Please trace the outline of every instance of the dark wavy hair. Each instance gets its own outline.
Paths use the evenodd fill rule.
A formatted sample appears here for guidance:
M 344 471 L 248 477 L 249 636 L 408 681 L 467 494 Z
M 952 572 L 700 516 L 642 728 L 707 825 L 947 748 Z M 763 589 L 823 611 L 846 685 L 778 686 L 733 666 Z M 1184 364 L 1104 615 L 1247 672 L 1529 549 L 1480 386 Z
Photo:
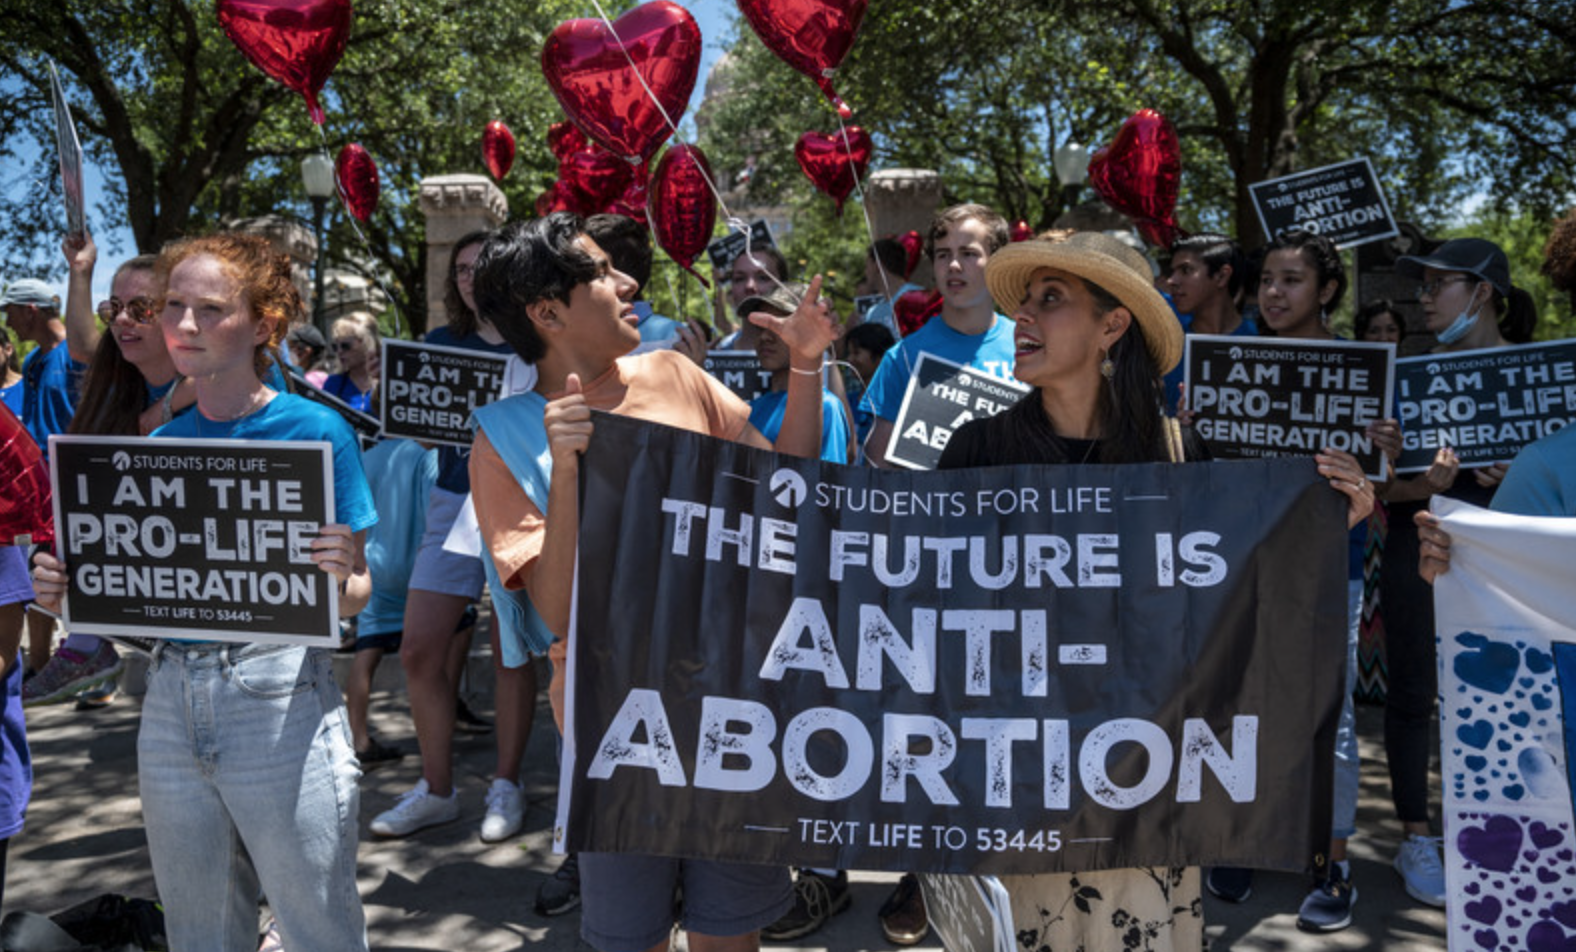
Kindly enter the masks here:
M 1326 311 L 1333 311 L 1339 304 L 1347 287 L 1346 269 L 1334 244 L 1326 237 L 1300 229 L 1282 233 L 1267 244 L 1261 261 L 1267 260 L 1269 254 L 1276 251 L 1290 250 L 1300 253 L 1315 269 L 1318 285 L 1321 289 L 1329 281 L 1336 281 L 1336 289 L 1330 300 L 1323 304 Z
M 481 317 L 491 322 L 522 361 L 535 364 L 545 353 L 545 344 L 527 313 L 528 307 L 541 301 L 555 300 L 567 303 L 574 288 L 596 277 L 597 263 L 575 242 L 585 231 L 585 219 L 571 212 L 558 212 L 542 218 L 510 223 L 489 235 L 477 259 L 473 282 L 473 291 Z
M 456 263 L 459 254 L 469 246 L 485 242 L 491 233 L 486 230 L 478 230 L 463 235 L 453 246 L 446 271 L 444 294 L 444 304 L 448 329 L 456 339 L 468 337 L 477 331 L 477 314 L 466 305 L 460 294 L 457 282 Z
M 1370 325 L 1374 318 L 1384 313 L 1390 313 L 1395 319 L 1399 329 L 1399 340 L 1404 340 L 1407 334 L 1405 317 L 1390 298 L 1379 298 L 1361 307 L 1355 314 L 1353 336 L 1359 341 L 1365 339 Z
M 1169 250 L 1173 257 L 1179 252 L 1188 252 L 1197 256 L 1205 265 L 1209 276 L 1217 275 L 1222 267 L 1231 266 L 1227 289 L 1228 295 L 1235 298 L 1243 288 L 1247 270 L 1243 253 L 1238 243 L 1225 235 L 1205 233 L 1187 236 L 1176 240 Z
M 1544 259 L 1540 271 L 1549 278 L 1556 289 L 1569 294 L 1576 294 L 1576 207 L 1555 223 L 1544 250 Z
M 113 316 L 100 340 L 83 378 L 81 394 L 67 432 L 72 434 L 141 436 L 140 417 L 147 404 L 147 382 L 139 368 L 124 357 L 115 338 Z M 139 255 L 123 263 L 115 272 L 114 280 L 131 271 L 154 272 L 156 258 L 152 255 Z M 153 333 L 163 333 L 156 322 L 150 326 Z

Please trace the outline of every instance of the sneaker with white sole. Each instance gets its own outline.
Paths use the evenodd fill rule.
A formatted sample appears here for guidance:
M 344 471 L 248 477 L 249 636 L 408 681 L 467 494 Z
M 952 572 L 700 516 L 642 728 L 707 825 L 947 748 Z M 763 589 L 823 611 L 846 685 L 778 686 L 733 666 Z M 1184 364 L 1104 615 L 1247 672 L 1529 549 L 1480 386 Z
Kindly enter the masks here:
M 100 640 L 98 647 L 91 656 L 85 656 L 63 645 L 35 676 L 25 681 L 22 693 L 24 706 L 31 707 L 65 702 L 81 692 L 112 680 L 123 670 L 123 662 L 109 641 Z
M 394 807 L 377 816 L 370 824 L 371 833 L 384 837 L 403 837 L 425 828 L 453 821 L 459 816 L 459 805 L 457 791 L 444 798 L 431 794 L 429 784 L 423 779 L 411 790 L 400 796 Z
M 503 778 L 494 778 L 486 795 L 486 812 L 481 828 L 480 836 L 483 842 L 494 843 L 507 839 L 520 831 L 523 823 L 523 796 L 521 787 Z
M 1438 908 L 1444 908 L 1446 904 L 1445 878 L 1440 854 L 1441 838 L 1412 834 L 1402 845 L 1394 861 L 1394 868 L 1403 879 L 1406 892 L 1416 901 Z
M 1353 910 L 1358 894 L 1352 882 L 1349 870 L 1343 874 L 1338 864 L 1332 863 L 1327 876 L 1317 884 L 1305 898 L 1300 907 L 1297 922 L 1298 929 L 1310 932 L 1328 933 L 1343 930 L 1351 925 Z

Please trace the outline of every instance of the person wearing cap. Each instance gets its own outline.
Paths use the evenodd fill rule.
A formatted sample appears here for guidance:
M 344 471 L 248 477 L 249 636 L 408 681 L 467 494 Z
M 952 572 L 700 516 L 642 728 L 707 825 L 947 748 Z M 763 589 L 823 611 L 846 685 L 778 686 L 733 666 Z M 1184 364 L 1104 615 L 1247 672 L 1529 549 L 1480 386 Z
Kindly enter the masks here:
M 1414 519 L 1429 509 L 1429 499 L 1437 493 L 1488 509 L 1509 466 L 1506 462 L 1463 471 L 1452 448 L 1440 447 L 1428 472 L 1391 482 L 1384 493 L 1391 517 L 1380 574 L 1380 600 L 1385 609 L 1387 678 L 1385 705 L 1385 743 L 1394 804 L 1406 836 L 1394 862 L 1412 899 L 1442 908 L 1446 897 L 1440 838 L 1431 835 L 1429 767 L 1437 685 L 1434 606 L 1431 590 L 1417 572 L 1420 542 Z M 1418 280 L 1417 295 L 1424 313 L 1424 328 L 1437 339 L 1436 354 L 1500 348 L 1530 341 L 1537 314 L 1528 295 L 1512 285 L 1507 257 L 1495 243 L 1475 237 L 1447 241 L 1430 254 L 1398 258 L 1395 269 L 1401 276 Z
M 291 362 L 302 371 L 306 381 L 315 387 L 322 389 L 329 375 L 321 365 L 327 349 L 327 342 L 320 330 L 312 324 L 303 324 L 291 330 L 287 338 L 286 343 Z
M 1152 276 L 1142 256 L 1105 234 L 1080 231 L 1060 241 L 1031 240 L 1010 245 L 993 256 L 984 273 L 993 299 L 1015 320 L 1015 377 L 1033 389 L 1004 413 L 963 425 L 942 453 L 940 469 L 1027 464 L 1079 465 L 1193 461 L 1208 458 L 1204 444 L 1162 415 L 1160 378 L 1182 359 L 1184 335 L 1169 306 L 1152 285 Z M 1198 868 L 1106 870 L 1075 875 L 1080 888 L 1093 887 L 1099 899 L 1080 891 L 1091 911 L 1071 911 L 1073 873 L 1002 877 L 1011 897 L 1014 921 L 1040 933 L 1019 942 L 1031 948 L 1121 949 L 1134 921 L 1152 930 L 1147 948 L 1196 949 L 1203 947 L 1201 884 Z M 1371 511 L 1374 493 L 1355 457 L 1328 449 L 1314 456 L 1319 473 L 1347 499 L 1347 526 L 1359 524 Z M 1049 921 L 1041 909 L 1065 910 L 1066 914 Z
M 47 458 L 49 434 L 65 432 L 73 415 L 89 353 L 73 354 L 68 346 L 66 328 L 61 319 L 58 299 L 41 280 L 25 278 L 11 282 L 0 299 L 6 322 L 20 340 L 33 342 L 36 346 L 23 361 L 24 409 L 22 421 Z
M 768 329 L 760 329 L 756 347 L 761 368 L 771 375 L 771 388 L 750 403 L 750 422 L 769 442 L 776 439 L 782 427 L 790 374 L 790 355 L 781 338 Z M 849 457 L 849 421 L 843 403 L 834 393 L 822 386 L 822 437 L 820 458 L 826 461 L 847 464 Z M 738 312 L 746 321 L 759 312 L 783 319 L 792 314 L 807 290 L 800 282 L 772 288 L 766 295 L 748 298 L 739 305 Z

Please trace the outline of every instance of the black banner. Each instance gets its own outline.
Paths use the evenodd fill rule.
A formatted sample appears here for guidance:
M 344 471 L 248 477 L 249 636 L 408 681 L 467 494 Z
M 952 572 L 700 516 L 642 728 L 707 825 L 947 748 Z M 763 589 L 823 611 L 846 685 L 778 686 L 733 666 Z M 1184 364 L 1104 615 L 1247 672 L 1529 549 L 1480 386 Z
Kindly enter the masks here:
M 739 351 L 717 350 L 708 352 L 704 361 L 704 369 L 747 403 L 770 390 L 771 374 L 762 369 L 757 354 L 753 351 Z
M 1360 158 L 1250 185 L 1250 193 L 1265 233 L 1273 238 L 1287 231 L 1298 229 L 1326 236 L 1340 249 L 1395 237 L 1398 232 L 1380 184 L 1368 160 Z
M 964 424 L 976 418 L 994 416 L 1017 402 L 1030 388 L 1016 380 L 999 378 L 926 353 L 921 353 L 916 363 L 894 424 L 886 456 L 890 462 L 912 469 L 934 469 L 953 433 Z
M 381 419 L 384 436 L 408 438 L 428 443 L 469 447 L 473 439 L 468 423 L 471 412 L 500 396 L 508 355 L 384 338 L 380 390 Z
M 334 512 L 332 454 L 330 443 L 52 436 L 50 449 L 58 554 L 67 564 L 71 579 L 65 614 L 67 628 L 97 634 L 338 647 L 337 584 L 310 560 L 310 543 Z
M 719 276 L 718 283 L 726 283 L 728 279 L 725 274 L 737 257 L 745 251 L 747 246 L 752 249 L 768 248 L 776 248 L 775 241 L 766 220 L 755 220 L 750 224 L 748 233 L 741 231 L 734 231 L 709 243 L 706 250 L 714 270 Z
M 1346 617 L 1346 507 L 1306 460 L 890 472 L 791 458 L 601 413 L 581 468 L 581 519 L 559 816 L 560 847 L 821 867 L 990 874 L 1206 863 L 1299 870 L 1328 845 L 1333 741 L 1342 691 Z
M 1365 434 L 1366 425 L 1389 415 L 1395 348 L 1389 344 L 1281 339 L 1248 339 L 1232 336 L 1188 335 L 1184 361 L 1188 408 L 1195 413 L 1193 427 L 1218 459 L 1234 459 L 1310 455 L 1327 446 L 1354 454 L 1370 479 L 1384 480 L 1383 454 Z
M 1441 446 L 1452 446 L 1463 466 L 1471 467 L 1511 460 L 1525 445 L 1576 421 L 1576 340 L 1404 358 L 1396 361 L 1397 391 L 1404 449 L 1396 467 L 1399 473 L 1426 471 Z

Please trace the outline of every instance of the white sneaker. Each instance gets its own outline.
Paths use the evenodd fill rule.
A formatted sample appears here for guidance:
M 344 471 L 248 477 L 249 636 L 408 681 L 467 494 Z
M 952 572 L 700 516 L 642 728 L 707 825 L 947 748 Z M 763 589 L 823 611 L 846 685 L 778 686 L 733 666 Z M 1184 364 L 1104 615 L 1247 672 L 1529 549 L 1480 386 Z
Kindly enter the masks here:
M 424 828 L 452 821 L 458 817 L 459 809 L 457 791 L 446 797 L 431 795 L 428 783 L 423 779 L 411 790 L 401 796 L 394 807 L 377 816 L 370 824 L 371 833 L 385 837 L 403 837 Z
M 507 839 L 519 832 L 523 824 L 523 799 L 521 787 L 501 778 L 495 778 L 486 795 L 486 812 L 480 835 L 483 842 L 494 843 Z
M 1403 878 L 1406 892 L 1416 901 L 1439 908 L 1444 908 L 1446 904 L 1445 878 L 1440 855 L 1441 838 L 1412 834 L 1402 845 L 1394 861 L 1394 867 Z

